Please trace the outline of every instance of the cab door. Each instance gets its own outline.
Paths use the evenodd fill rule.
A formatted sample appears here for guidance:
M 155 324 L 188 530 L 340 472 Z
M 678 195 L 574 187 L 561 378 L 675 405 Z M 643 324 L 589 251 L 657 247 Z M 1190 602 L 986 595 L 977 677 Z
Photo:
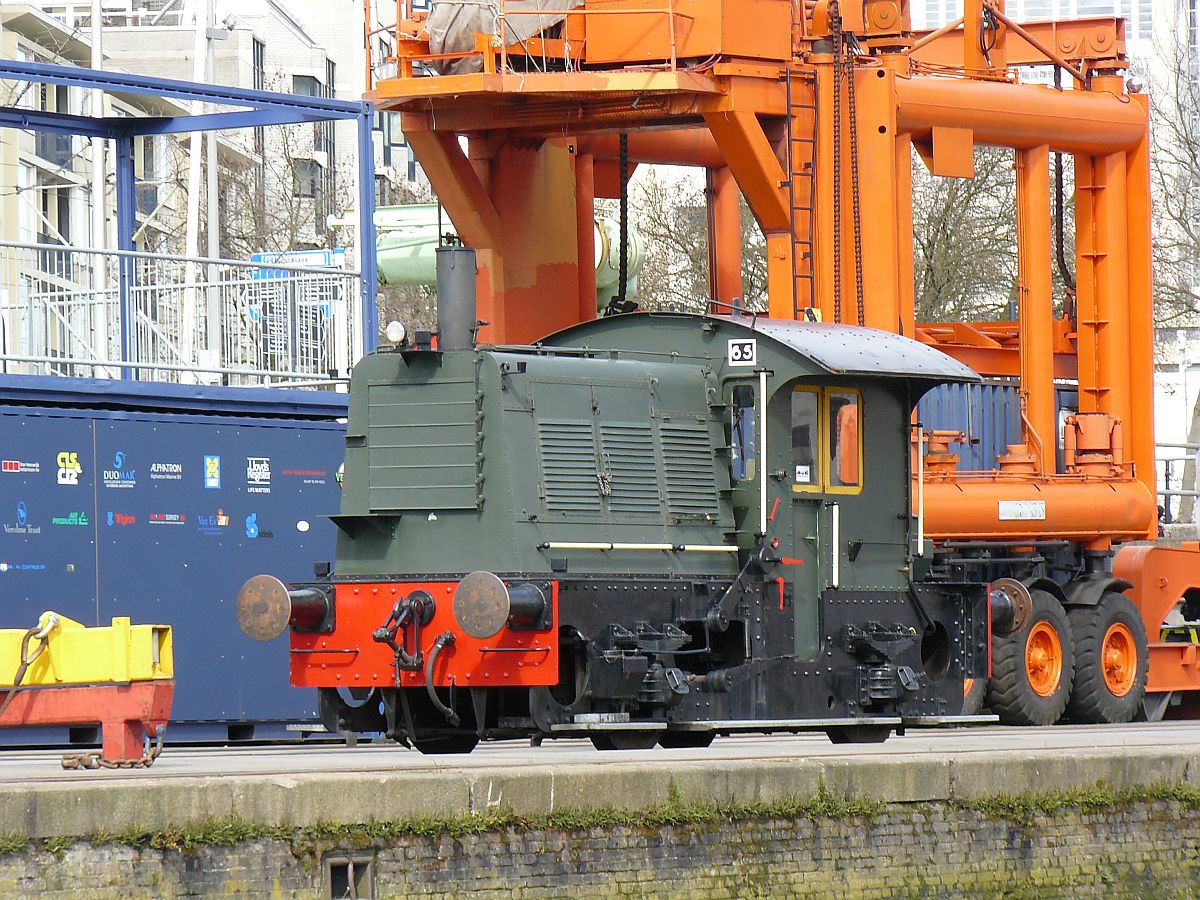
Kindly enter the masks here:
M 788 579 L 791 583 L 794 609 L 794 651 L 797 658 L 812 659 L 820 653 L 820 594 L 826 586 L 829 568 L 825 561 L 830 550 L 828 519 L 832 512 L 825 493 L 824 436 L 822 410 L 824 398 L 820 387 L 797 385 L 789 392 L 784 390 L 782 399 L 787 407 L 785 420 L 789 425 L 781 454 L 773 455 L 786 461 L 781 486 L 788 496 L 791 516 L 791 549 L 783 555 Z

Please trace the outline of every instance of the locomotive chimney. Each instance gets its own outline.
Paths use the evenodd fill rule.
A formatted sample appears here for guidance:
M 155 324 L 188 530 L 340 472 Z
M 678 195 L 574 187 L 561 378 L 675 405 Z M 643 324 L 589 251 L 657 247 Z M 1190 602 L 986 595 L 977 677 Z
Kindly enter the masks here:
M 468 350 L 472 348 L 477 319 L 476 302 L 476 256 L 475 249 L 461 246 L 439 246 L 436 250 L 436 295 L 438 330 L 438 349 L 443 351 Z

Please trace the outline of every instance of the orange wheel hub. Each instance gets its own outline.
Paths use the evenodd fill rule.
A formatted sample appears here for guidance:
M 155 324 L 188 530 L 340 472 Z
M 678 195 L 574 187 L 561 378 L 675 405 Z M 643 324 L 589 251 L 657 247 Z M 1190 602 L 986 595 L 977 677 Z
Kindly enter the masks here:
M 1038 621 L 1031 630 L 1026 645 L 1025 660 L 1027 677 L 1031 687 L 1037 695 L 1045 697 L 1051 696 L 1058 688 L 1061 681 L 1063 660 L 1062 646 L 1060 638 L 1055 628 L 1046 621 Z
M 1109 691 L 1115 696 L 1121 697 L 1127 695 L 1134 685 L 1137 669 L 1137 652 L 1136 645 L 1131 629 L 1125 624 L 1118 622 L 1110 626 L 1103 639 L 1101 654 L 1104 681 Z

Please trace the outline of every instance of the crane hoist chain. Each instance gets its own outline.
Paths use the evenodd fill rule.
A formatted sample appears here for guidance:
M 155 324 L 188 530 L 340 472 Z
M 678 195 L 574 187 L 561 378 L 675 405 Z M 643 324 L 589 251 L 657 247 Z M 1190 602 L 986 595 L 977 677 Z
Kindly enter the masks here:
M 833 158 L 832 162 L 833 222 L 832 244 L 833 252 L 833 284 L 834 318 L 837 323 L 842 321 L 841 302 L 842 298 L 841 283 L 841 224 L 842 214 L 841 191 L 841 76 L 843 48 L 842 24 L 837 0 L 831 0 L 829 7 L 830 27 L 833 39 Z
M 842 194 L 841 190 L 842 144 L 841 128 L 842 86 L 843 77 L 847 80 L 847 98 L 850 135 L 852 218 L 854 250 L 855 291 L 858 324 L 865 324 L 865 305 L 863 279 L 861 213 L 856 95 L 853 55 L 845 38 L 837 0 L 832 0 L 830 7 L 830 27 L 833 39 L 833 157 L 833 288 L 835 321 L 842 322 L 842 275 L 841 256 Z
M 851 184 L 852 196 L 852 211 L 854 250 L 855 284 L 858 324 L 865 325 L 865 310 L 863 277 L 859 163 L 858 128 L 856 108 L 856 85 L 854 55 L 852 51 L 848 54 L 846 71 L 848 81 L 847 88 L 848 112 L 850 131 Z

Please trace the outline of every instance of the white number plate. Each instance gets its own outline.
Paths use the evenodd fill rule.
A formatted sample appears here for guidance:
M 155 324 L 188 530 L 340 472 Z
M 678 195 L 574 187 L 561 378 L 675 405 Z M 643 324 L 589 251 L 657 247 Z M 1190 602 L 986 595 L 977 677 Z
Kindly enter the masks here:
M 998 505 L 998 519 L 1002 521 L 1029 520 L 1046 520 L 1046 505 L 1044 500 L 1015 500 L 1009 501 L 999 500 Z
M 756 339 L 733 339 L 728 341 L 728 365 L 733 366 L 757 366 L 757 354 Z

